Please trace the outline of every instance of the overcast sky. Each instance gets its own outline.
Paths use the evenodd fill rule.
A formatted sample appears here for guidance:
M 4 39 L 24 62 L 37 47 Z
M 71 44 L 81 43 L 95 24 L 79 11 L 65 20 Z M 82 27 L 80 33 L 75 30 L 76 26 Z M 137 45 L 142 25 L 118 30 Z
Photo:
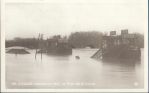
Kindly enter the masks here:
M 43 0 L 37 1 L 39 0 L 33 0 L 38 2 L 35 3 L 28 0 L 17 0 L 9 1 L 7 0 L 7 2 L 5 6 L 6 12 L 5 10 L 6 15 L 5 17 L 6 35 L 6 39 L 12 39 L 15 37 L 37 37 L 39 33 L 43 33 L 45 38 L 46 37 L 51 36 L 57 34 L 65 35 L 69 35 L 71 32 L 80 31 L 103 31 L 109 32 L 107 31 L 115 30 L 119 31 L 122 29 L 127 29 L 131 32 L 137 32 L 142 33 L 146 31 L 147 25 L 147 0 L 54 0 L 56 1 L 48 0 L 50 1 Z

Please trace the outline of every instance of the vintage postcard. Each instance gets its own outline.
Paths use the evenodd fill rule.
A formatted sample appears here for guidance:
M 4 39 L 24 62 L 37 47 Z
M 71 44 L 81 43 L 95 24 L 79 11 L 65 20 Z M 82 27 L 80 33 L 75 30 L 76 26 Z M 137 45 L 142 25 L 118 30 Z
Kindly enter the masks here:
M 1 91 L 4 92 L 103 92 L 148 92 L 148 0 L 2 0 L 1 3 L 1 86 Z

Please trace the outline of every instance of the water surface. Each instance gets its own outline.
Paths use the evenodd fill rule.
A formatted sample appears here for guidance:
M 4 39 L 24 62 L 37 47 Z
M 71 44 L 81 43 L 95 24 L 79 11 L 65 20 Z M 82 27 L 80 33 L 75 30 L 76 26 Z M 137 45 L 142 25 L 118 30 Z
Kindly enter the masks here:
M 143 88 L 144 75 L 143 70 L 143 59 L 144 55 L 143 54 L 143 49 L 142 51 L 141 60 L 140 62 L 134 61 L 136 62 L 126 60 L 122 60 L 106 61 L 91 59 L 90 57 L 98 50 L 96 49 L 74 49 L 72 55 L 68 56 L 56 56 L 43 54 L 41 60 L 41 56 L 42 55 L 38 54 L 36 60 L 35 57 L 35 50 L 29 50 L 32 54 L 22 55 L 6 54 L 6 87 L 9 88 L 47 88 L 49 89 L 54 88 L 71 89 L 69 88 L 90 89 L 95 89 L 118 88 L 122 89 Z M 81 59 L 76 59 L 75 56 L 79 56 L 80 58 Z

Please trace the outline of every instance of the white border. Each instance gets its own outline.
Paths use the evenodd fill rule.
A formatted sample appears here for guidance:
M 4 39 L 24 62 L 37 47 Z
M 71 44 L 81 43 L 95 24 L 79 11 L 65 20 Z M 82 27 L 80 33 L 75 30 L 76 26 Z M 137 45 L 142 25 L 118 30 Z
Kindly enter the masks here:
M 4 12 L 5 8 L 5 4 L 4 0 L 1 0 L 1 91 L 4 91 L 2 92 L 6 91 L 5 88 L 6 90 L 5 85 L 5 17 L 4 19 L 5 15 L 5 10 Z
M 144 53 L 144 74 L 145 72 L 144 77 L 144 89 L 6 89 L 5 84 L 5 2 L 6 4 L 5 0 L 1 0 L 1 92 L 148 92 L 148 8 L 147 10 L 147 14 L 145 14 L 147 18 L 146 27 L 146 32 L 144 34 L 145 38 Z M 31 1 L 27 0 L 26 1 L 24 0 L 20 0 L 21 2 L 23 1 L 23 3 L 31 3 L 29 2 L 35 3 L 33 2 L 40 3 L 44 3 L 39 0 L 35 1 L 37 0 L 29 0 Z M 12 0 L 13 1 L 12 2 L 16 2 L 17 4 L 17 2 L 21 3 L 17 0 Z M 146 7 L 147 5 L 148 7 L 148 0 L 146 0 L 146 5 L 147 3 Z M 59 2 L 59 0 L 55 1 L 53 0 L 51 1 L 58 2 Z M 8 0 L 7 1 L 11 2 L 11 1 Z M 65 2 L 68 0 L 64 0 Z M 80 1 L 84 1 L 86 0 L 82 0 Z M 44 1 L 47 2 L 47 0 Z M 71 0 L 70 0 L 71 2 L 73 1 Z

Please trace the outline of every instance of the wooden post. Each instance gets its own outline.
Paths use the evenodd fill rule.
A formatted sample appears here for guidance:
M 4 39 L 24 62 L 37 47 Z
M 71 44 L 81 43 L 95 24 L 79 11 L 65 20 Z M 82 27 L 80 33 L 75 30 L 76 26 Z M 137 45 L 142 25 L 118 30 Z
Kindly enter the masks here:
M 42 57 L 43 45 L 42 47 L 43 39 L 43 34 L 41 34 L 41 36 L 40 41 L 41 39 L 40 45 L 41 55 L 41 59 L 42 61 Z
M 40 32 L 38 36 L 37 43 L 38 47 L 36 47 L 35 58 L 36 60 L 37 52 L 37 48 L 39 48 L 39 44 Z

